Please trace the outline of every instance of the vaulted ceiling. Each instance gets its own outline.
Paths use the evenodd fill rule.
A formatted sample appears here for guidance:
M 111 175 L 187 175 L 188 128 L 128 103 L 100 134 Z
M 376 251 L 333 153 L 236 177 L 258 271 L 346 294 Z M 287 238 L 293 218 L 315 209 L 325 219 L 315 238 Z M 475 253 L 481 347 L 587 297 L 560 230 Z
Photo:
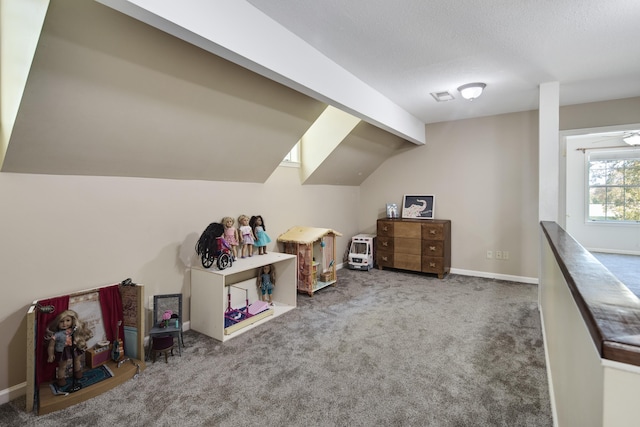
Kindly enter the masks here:
M 247 182 L 265 182 L 285 156 L 326 108 L 326 104 L 98 3 L 77 1 L 50 2 L 2 168 L 3 172 L 79 175 L 121 176 Z M 415 145 L 363 121 L 332 153 L 333 161 L 327 159 L 319 165 L 308 183 L 347 185 L 358 185 L 382 162 L 400 148 Z
M 291 148 L 329 104 L 363 119 L 304 182 L 358 185 L 387 157 L 429 141 L 423 130 L 426 123 L 537 109 L 539 84 L 551 81 L 560 82 L 560 106 L 640 96 L 640 46 L 635 42 L 640 5 L 636 0 L 586 0 L 577 5 L 574 0 L 534 3 L 523 0 L 508 2 L 464 2 L 408 0 L 399 5 L 383 0 L 291 0 L 287 1 L 239 0 L 231 2 L 152 0 L 72 0 L 50 3 L 2 171 L 46 173 L 112 175 L 264 182 Z M 485 94 L 472 102 L 462 100 L 455 88 L 473 80 L 487 83 Z M 449 91 L 455 99 L 438 103 L 428 93 Z M 250 173 L 230 159 L 253 159 Z

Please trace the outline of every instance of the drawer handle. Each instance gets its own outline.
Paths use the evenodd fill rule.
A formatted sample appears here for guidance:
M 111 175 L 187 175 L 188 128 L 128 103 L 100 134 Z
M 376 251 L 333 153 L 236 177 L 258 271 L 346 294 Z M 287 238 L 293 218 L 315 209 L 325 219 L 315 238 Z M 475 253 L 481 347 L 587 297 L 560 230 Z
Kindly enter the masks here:
M 383 231 L 388 231 L 388 227 L 387 226 L 383 226 Z
M 435 229 L 431 229 L 430 231 L 429 229 L 429 233 L 433 235 L 434 235 L 436 234 L 436 230 Z
M 429 265 L 431 268 L 435 268 L 436 267 L 436 263 L 432 262 L 430 262 Z
M 382 256 L 382 260 L 384 261 L 388 261 L 388 257 L 386 256 Z
M 384 241 L 386 242 L 383 242 L 383 246 L 387 247 L 388 246 L 388 242 Z
M 435 251 L 436 249 L 436 247 L 434 246 L 429 246 L 429 250 L 431 251 Z

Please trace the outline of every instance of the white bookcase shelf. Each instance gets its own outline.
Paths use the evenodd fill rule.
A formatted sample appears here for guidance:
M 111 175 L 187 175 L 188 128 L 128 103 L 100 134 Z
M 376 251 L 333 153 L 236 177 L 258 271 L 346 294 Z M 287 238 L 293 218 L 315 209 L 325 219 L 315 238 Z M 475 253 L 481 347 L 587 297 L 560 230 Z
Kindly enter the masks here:
M 218 271 L 215 265 L 207 270 L 200 265 L 191 268 L 191 292 L 190 305 L 191 311 L 190 328 L 223 342 L 260 325 L 295 308 L 297 304 L 296 273 L 296 256 L 282 253 L 275 253 L 271 252 L 263 255 L 254 255 L 248 258 L 237 259 L 231 267 Z M 266 316 L 231 333 L 225 334 L 224 314 L 228 306 L 229 300 L 229 289 L 231 292 L 231 308 L 239 308 L 245 306 L 246 297 L 248 293 L 249 305 L 259 299 L 256 283 L 259 268 L 270 264 L 275 267 L 276 275 L 276 281 L 273 291 L 273 315 Z

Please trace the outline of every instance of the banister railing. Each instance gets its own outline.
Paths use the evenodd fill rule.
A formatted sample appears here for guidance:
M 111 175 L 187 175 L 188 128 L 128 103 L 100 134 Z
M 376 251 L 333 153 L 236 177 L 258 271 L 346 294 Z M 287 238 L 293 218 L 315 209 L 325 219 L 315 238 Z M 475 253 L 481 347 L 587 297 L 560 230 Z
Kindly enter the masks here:
M 634 294 L 608 270 L 589 252 L 555 222 L 542 221 L 541 226 L 553 252 L 579 310 L 601 356 L 606 359 L 640 366 L 640 299 Z

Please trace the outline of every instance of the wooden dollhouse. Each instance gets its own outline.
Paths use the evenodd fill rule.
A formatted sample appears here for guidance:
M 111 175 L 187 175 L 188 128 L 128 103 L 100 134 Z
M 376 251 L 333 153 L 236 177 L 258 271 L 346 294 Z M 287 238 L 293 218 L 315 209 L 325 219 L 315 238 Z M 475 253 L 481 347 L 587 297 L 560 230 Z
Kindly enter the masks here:
M 279 236 L 277 240 L 283 246 L 283 252 L 298 256 L 297 275 L 297 290 L 313 296 L 314 292 L 330 285 L 335 285 L 337 280 L 336 273 L 336 236 L 342 236 L 342 234 L 332 229 L 300 226 L 295 226 Z

